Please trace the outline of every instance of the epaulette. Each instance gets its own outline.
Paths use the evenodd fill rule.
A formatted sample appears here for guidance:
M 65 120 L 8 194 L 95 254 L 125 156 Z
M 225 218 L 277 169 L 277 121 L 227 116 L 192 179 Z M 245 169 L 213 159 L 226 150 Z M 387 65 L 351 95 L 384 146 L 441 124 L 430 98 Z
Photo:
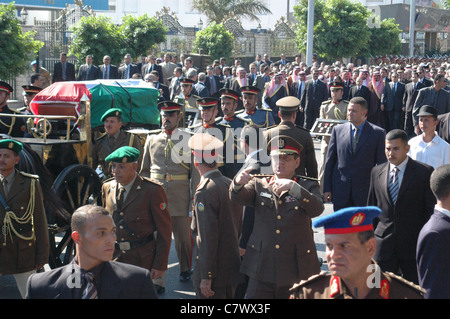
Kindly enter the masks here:
M 235 113 L 236 115 L 244 112 L 246 110 L 244 109 L 240 109 L 242 110 L 235 111 Z
M 23 171 L 19 171 L 20 174 L 26 177 L 37 179 L 39 179 L 39 176 L 37 175 L 28 173 Z
M 21 108 L 19 108 L 16 110 L 20 113 L 26 110 L 26 106 L 25 106 Z
M 413 283 L 400 276 L 390 272 L 385 272 L 389 277 L 406 286 L 414 289 L 420 293 L 425 294 L 426 292 L 426 290 L 421 287 L 420 286 Z
M 331 102 L 333 100 L 331 98 L 327 100 L 321 103 L 323 104 L 321 105 L 326 104 L 327 104 Z
M 146 134 L 150 135 L 154 134 L 158 134 L 162 132 L 162 129 L 156 129 L 152 130 L 148 131 L 148 133 Z
M 274 128 L 278 126 L 279 125 L 275 124 L 271 126 L 269 126 L 265 129 L 268 130 Z
M 349 100 L 344 100 L 340 101 L 343 102 L 347 104 L 351 103 L 350 102 Z
M 305 176 L 299 175 L 296 176 L 302 179 L 315 181 L 319 181 L 319 179 Z
M 188 126 L 188 129 L 194 129 L 199 127 L 203 125 L 203 123 L 201 122 L 199 123 L 198 123 L 194 125 Z
M 217 123 L 217 125 L 223 126 L 227 128 L 231 128 L 231 126 L 227 124 L 223 123 L 219 123 L 221 122 Z
M 208 183 L 210 179 L 208 178 L 204 178 L 198 185 L 196 188 L 196 190 L 200 190 Z
M 150 182 L 157 185 L 162 186 L 163 186 L 163 183 L 160 182 L 154 179 L 152 179 L 148 177 L 143 177 L 143 180 L 149 182 Z
M 101 134 L 103 135 L 101 135 L 94 140 L 97 141 L 105 137 L 106 135 L 107 137 L 107 133 L 105 132 L 103 133 Z
M 266 178 L 274 176 L 271 174 L 253 174 L 254 177 L 262 178 Z
M 331 273 L 328 271 L 322 271 L 318 274 L 316 274 L 311 276 L 307 279 L 306 280 L 302 280 L 298 283 L 295 284 L 288 290 L 292 291 L 306 284 L 308 284 L 317 280 L 324 277 L 328 276 Z
M 113 178 L 115 177 L 112 177 L 108 178 L 101 183 L 104 184 L 105 184 L 115 179 Z
M 247 123 L 251 123 L 251 120 L 250 119 L 242 118 L 243 117 L 236 116 L 236 118 L 242 121 Z
M 270 108 L 259 108 L 259 110 L 268 111 L 272 111 L 272 109 Z

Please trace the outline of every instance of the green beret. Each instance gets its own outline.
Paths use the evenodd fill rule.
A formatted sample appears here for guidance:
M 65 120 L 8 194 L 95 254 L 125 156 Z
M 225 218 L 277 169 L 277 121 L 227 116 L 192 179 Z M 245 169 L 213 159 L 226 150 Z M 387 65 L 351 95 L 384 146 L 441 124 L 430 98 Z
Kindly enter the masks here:
M 118 163 L 127 163 L 134 162 L 138 161 L 140 155 L 140 151 L 137 149 L 133 147 L 127 146 L 123 146 L 114 151 L 108 156 L 105 159 L 105 161 L 110 161 Z
M 17 153 L 17 154 L 20 153 L 23 148 L 23 144 L 15 140 L 11 139 L 2 139 L 4 140 L 0 140 L 0 149 L 8 149 L 13 151 Z
M 110 109 L 104 113 L 102 117 L 101 116 L 101 121 L 104 122 L 106 118 L 111 117 L 115 117 L 120 116 L 122 115 L 122 111 L 118 108 L 112 108 Z

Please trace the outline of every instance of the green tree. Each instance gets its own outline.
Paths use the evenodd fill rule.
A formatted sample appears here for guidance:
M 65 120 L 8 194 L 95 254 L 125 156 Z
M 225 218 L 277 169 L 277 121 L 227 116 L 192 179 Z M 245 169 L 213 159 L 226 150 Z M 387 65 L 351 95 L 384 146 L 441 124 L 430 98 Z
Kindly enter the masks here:
M 109 17 L 103 16 L 92 16 L 82 17 L 78 23 L 72 28 L 73 34 L 73 40 L 68 54 L 78 57 L 79 64 L 83 64 L 86 56 L 91 54 L 93 57 L 93 64 L 97 65 L 102 64 L 103 55 L 107 55 L 111 56 L 111 63 L 118 63 L 122 58 L 122 43 L 117 28 Z
M 367 19 L 369 16 L 369 12 L 361 3 L 348 0 L 315 0 L 314 25 L 314 50 L 318 55 L 331 61 L 344 57 L 355 56 L 364 51 L 370 39 L 370 31 L 367 25 Z M 297 47 L 302 52 L 306 52 L 308 0 L 301 0 L 294 8 L 294 13 L 299 22 L 295 27 Z
M 262 0 L 192 0 L 192 9 L 197 10 L 201 13 L 206 15 L 209 22 L 223 23 L 230 18 L 243 19 L 248 19 L 251 21 L 260 21 L 256 14 L 270 14 L 272 13 L 264 4 Z
M 372 56 L 391 55 L 395 55 L 401 53 L 401 41 L 399 37 L 401 31 L 399 28 L 399 24 L 397 24 L 395 18 L 382 20 L 376 27 L 370 29 L 371 34 L 367 52 L 362 52 L 366 55 L 372 54 Z
M 234 37 L 231 32 L 227 31 L 223 24 L 217 24 L 216 22 L 212 22 L 205 28 L 197 33 L 195 39 L 193 48 L 194 52 L 200 53 L 200 49 L 202 49 L 202 53 L 210 55 L 214 59 L 218 59 L 222 57 L 230 58 L 233 49 Z
M 31 58 L 34 59 L 34 57 L 44 44 L 40 41 L 34 40 L 35 32 L 29 31 L 27 32 L 23 32 L 19 21 L 16 16 L 16 10 L 13 1 L 7 5 L 0 5 L 0 45 L 2 53 L 2 59 L 0 59 L 0 78 L 6 80 L 21 74 L 29 69 L 29 62 Z
M 142 53 L 146 55 L 160 43 L 166 41 L 166 34 L 168 33 L 168 29 L 163 25 L 162 21 L 158 20 L 154 17 L 149 17 L 145 14 L 141 16 L 136 16 L 128 15 L 122 18 L 123 23 L 119 27 L 120 38 L 123 39 L 123 47 L 126 52 L 122 54 L 130 53 L 134 57 L 139 57 Z

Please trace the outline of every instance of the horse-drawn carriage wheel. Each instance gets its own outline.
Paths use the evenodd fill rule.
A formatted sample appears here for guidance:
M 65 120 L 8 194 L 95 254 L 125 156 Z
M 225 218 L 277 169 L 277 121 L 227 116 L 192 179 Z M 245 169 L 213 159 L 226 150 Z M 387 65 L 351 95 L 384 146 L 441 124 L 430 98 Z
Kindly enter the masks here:
M 67 167 L 58 175 L 52 186 L 57 196 L 62 200 L 65 209 L 71 216 L 75 210 L 80 207 L 87 204 L 100 204 L 101 188 L 101 181 L 94 169 L 86 165 L 75 164 Z M 49 264 L 52 269 L 69 263 L 75 254 L 75 246 L 71 236 L 71 231 L 70 222 L 61 222 L 58 224 L 54 225 L 53 229 L 50 229 L 50 257 Z

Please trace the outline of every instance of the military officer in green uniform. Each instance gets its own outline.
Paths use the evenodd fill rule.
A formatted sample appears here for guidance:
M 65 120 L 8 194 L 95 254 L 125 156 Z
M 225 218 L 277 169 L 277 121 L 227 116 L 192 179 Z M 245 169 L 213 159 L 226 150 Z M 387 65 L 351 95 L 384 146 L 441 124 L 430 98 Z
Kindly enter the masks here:
M 165 101 L 157 104 L 161 111 L 162 121 L 162 128 L 158 134 L 150 134 L 146 140 L 140 173 L 141 176 L 146 177 L 159 181 L 163 186 L 168 199 L 168 207 L 172 221 L 172 230 L 175 243 L 175 248 L 179 262 L 180 274 L 180 281 L 185 282 L 190 280 L 191 274 L 192 243 L 190 229 L 190 225 L 191 219 L 189 215 L 191 208 L 191 201 L 193 194 L 190 182 L 191 178 L 194 174 L 194 168 L 188 143 L 191 133 L 178 126 L 181 119 L 181 111 L 182 105 L 169 101 Z M 165 287 L 164 281 L 155 284 Z
M 14 167 L 20 162 L 19 154 L 24 147 L 21 143 L 12 139 L 0 140 L 0 179 L 2 183 L 0 190 L 1 197 L 0 202 L 0 275 L 9 275 L 13 274 L 22 297 L 25 297 L 28 277 L 40 269 L 48 262 L 50 245 L 47 222 L 43 201 L 43 197 L 38 176 L 19 171 Z
M 117 108 L 111 108 L 105 112 L 101 118 L 101 121 L 104 122 L 105 133 L 96 139 L 94 144 L 92 156 L 93 164 L 93 168 L 95 169 L 100 165 L 102 171 L 105 179 L 112 177 L 110 166 L 105 160 L 105 158 L 117 149 L 123 146 L 131 146 L 136 148 L 142 153 L 143 148 L 140 139 L 137 135 L 123 131 L 122 129 L 122 111 Z M 141 158 L 139 158 L 139 163 L 141 162 Z
M 246 296 L 249 299 L 288 299 L 292 285 L 302 279 L 306 279 L 320 271 L 320 266 L 313 234 L 311 227 L 311 219 L 321 214 L 324 209 L 318 182 L 297 176 L 295 171 L 300 163 L 299 155 L 303 147 L 293 137 L 282 135 L 277 135 L 269 141 L 267 149 L 270 153 L 273 175 L 255 175 L 251 174 L 252 167 L 241 171 L 233 180 L 229 190 L 231 200 L 246 206 L 255 207 L 253 230 L 248 240 L 241 268 L 241 272 L 247 275 L 249 279 Z
M 261 92 L 259 88 L 252 86 L 242 86 L 241 89 L 242 99 L 245 111 L 237 116 L 245 120 L 249 120 L 251 124 L 254 124 L 261 128 L 266 128 L 275 124 L 272 113 L 272 109 L 257 108 L 258 93 Z
M 335 81 L 330 85 L 331 98 L 326 101 L 322 103 L 320 110 L 320 119 L 347 120 L 347 108 L 350 101 L 342 99 L 344 92 L 344 83 Z M 328 145 L 330 140 L 330 136 L 323 136 L 321 144 L 321 166 L 319 172 L 319 178 L 321 186 L 321 189 L 323 189 L 323 178 L 325 162 L 328 149 Z
M 373 227 L 373 221 L 381 212 L 380 208 L 373 206 L 350 207 L 339 210 L 333 213 L 316 219 L 313 224 L 314 228 L 324 227 L 326 250 L 326 255 L 329 271 L 324 271 L 294 285 L 290 290 L 292 299 L 422 299 L 426 290 L 392 273 L 383 272 L 372 258 L 375 252 L 376 246 Z
M 318 175 L 317 163 L 315 153 L 314 144 L 309 131 L 300 126 L 295 125 L 296 118 L 298 109 L 300 105 L 300 101 L 298 98 L 291 96 L 287 96 L 277 101 L 276 104 L 279 109 L 279 116 L 281 121 L 278 125 L 268 128 L 265 133 L 267 142 L 277 135 L 289 135 L 299 142 L 303 146 L 303 150 L 300 153 L 300 164 L 296 170 L 296 174 L 306 177 L 317 179 Z
M 189 145 L 193 152 L 195 165 L 202 179 L 196 190 L 193 202 L 193 208 L 192 231 L 196 248 L 193 282 L 197 298 L 202 299 L 233 299 L 236 286 L 243 278 L 239 271 L 240 265 L 240 259 L 238 245 L 238 241 L 241 231 L 243 210 L 242 206 L 231 200 L 228 195 L 228 189 L 231 183 L 230 179 L 222 175 L 217 166 L 220 150 L 223 146 L 223 142 L 207 133 L 198 133 L 191 137 Z

